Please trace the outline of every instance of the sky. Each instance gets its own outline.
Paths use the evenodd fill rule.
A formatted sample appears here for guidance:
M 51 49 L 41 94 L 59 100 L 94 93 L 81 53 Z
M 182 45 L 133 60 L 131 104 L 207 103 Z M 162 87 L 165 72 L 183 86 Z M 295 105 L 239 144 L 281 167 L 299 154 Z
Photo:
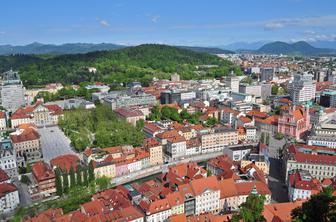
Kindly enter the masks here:
M 175 45 L 220 46 L 235 42 L 275 41 L 273 40 L 292 42 L 302 40 L 313 42 L 318 41 L 330 41 L 336 39 L 336 0 L 330 0 L 28 0 L 0 0 L 0 44 L 22 45 L 36 42 L 57 44 L 82 42 L 89 43 L 112 43 L 130 45 L 135 45 L 145 43 L 161 43 Z

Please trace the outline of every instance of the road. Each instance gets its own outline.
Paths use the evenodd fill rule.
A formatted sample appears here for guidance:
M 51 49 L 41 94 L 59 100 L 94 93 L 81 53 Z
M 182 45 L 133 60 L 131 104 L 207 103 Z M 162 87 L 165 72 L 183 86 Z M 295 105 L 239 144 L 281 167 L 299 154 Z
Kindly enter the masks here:
M 116 177 L 111 180 L 111 184 L 112 183 L 116 185 L 119 185 L 131 182 L 135 180 L 141 179 L 141 178 L 150 176 L 161 172 L 165 172 L 167 171 L 169 166 L 174 165 L 185 162 L 193 161 L 194 162 L 200 162 L 208 160 L 224 154 L 223 150 L 222 152 L 217 152 L 198 155 L 188 157 L 177 160 L 173 162 L 171 162 L 167 164 L 150 167 L 142 170 L 133 172 L 127 175 L 119 176 L 121 177 Z M 256 143 L 252 144 L 256 146 Z
M 51 159 L 52 159 L 58 156 L 68 154 L 72 154 L 79 155 L 75 152 L 74 152 L 70 144 L 70 140 L 65 136 L 61 129 L 57 126 L 53 126 L 49 127 L 39 128 L 38 131 L 41 136 L 41 144 L 43 156 L 44 161 L 49 163 Z
M 271 136 L 270 137 L 269 151 L 270 161 L 270 171 L 268 179 L 268 185 L 270 189 L 272 192 L 272 198 L 273 202 L 288 202 L 288 193 L 287 188 L 285 184 L 282 172 L 282 161 L 279 157 L 279 149 L 281 149 L 285 145 L 286 141 L 285 139 L 279 140 L 276 139 Z

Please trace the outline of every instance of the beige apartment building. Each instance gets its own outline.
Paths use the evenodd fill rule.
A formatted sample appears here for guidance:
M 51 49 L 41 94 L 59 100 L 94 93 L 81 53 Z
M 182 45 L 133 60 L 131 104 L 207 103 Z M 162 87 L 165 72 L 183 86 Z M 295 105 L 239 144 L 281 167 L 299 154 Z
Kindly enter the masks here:
M 145 150 L 149 152 L 150 154 L 150 164 L 151 166 L 156 165 L 162 164 L 163 162 L 163 149 L 162 145 L 158 141 L 153 138 L 149 138 L 151 139 L 145 139 L 144 146 Z
M 238 132 L 234 129 L 230 128 L 226 128 L 220 127 L 221 128 L 216 128 L 208 130 L 207 132 L 203 133 L 200 134 L 201 139 L 202 153 L 215 152 L 217 152 L 223 150 L 225 146 L 231 145 L 238 144 Z

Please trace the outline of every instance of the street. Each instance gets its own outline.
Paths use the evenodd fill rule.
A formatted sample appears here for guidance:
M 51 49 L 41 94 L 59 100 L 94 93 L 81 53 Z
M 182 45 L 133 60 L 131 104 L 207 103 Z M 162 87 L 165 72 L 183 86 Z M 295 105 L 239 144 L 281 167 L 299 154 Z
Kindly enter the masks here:
M 61 129 L 57 126 L 51 126 L 53 127 L 49 127 L 39 128 L 38 131 L 41 136 L 41 142 L 43 157 L 44 161 L 49 163 L 51 159 L 52 159 L 58 156 L 68 154 L 73 154 L 78 155 L 77 153 L 73 151 L 72 147 L 70 145 L 70 141 L 64 134 Z
M 270 137 L 269 150 L 270 170 L 268 180 L 268 184 L 269 188 L 272 192 L 272 200 L 275 202 L 287 202 L 288 200 L 288 195 L 287 188 L 284 181 L 282 173 L 282 161 L 279 157 L 279 149 L 283 149 L 282 148 L 285 144 L 285 139 L 279 140 L 276 139 L 271 136 Z
M 117 185 L 128 183 L 135 180 L 162 172 L 166 172 L 167 171 L 169 166 L 174 165 L 181 163 L 185 163 L 190 161 L 199 162 L 205 161 L 216 157 L 225 154 L 223 153 L 225 152 L 221 151 L 219 152 L 209 153 L 205 153 L 198 155 L 187 157 L 186 158 L 174 161 L 167 164 L 149 167 L 145 169 L 139 170 L 141 171 L 136 171 L 132 173 L 118 177 L 113 178 L 110 182 L 114 184 Z

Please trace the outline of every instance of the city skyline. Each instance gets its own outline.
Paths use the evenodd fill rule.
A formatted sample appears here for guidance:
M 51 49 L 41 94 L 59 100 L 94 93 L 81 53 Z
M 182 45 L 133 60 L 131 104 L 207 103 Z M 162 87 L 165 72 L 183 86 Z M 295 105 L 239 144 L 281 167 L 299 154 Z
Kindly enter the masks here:
M 70 2 L 60 1 L 49 3 L 42 1 L 27 2 L 9 1 L 2 3 L 4 9 L 0 17 L 0 44 L 22 45 L 37 42 L 59 44 L 73 42 L 99 43 L 103 42 L 127 45 L 135 45 L 145 43 L 161 43 L 175 45 L 221 46 L 235 42 L 282 41 L 291 42 L 303 40 L 308 42 L 325 41 L 335 41 L 336 33 L 332 31 L 336 26 L 336 16 L 333 10 L 336 6 L 335 2 L 328 0 L 317 3 L 311 0 L 261 1 L 238 1 L 230 2 L 214 1 L 210 4 L 206 2 L 196 1 L 186 1 L 182 2 L 174 1 L 165 2 L 152 0 L 144 2 L 118 1 L 99 1 L 99 5 L 90 0 L 80 1 L 75 0 Z

